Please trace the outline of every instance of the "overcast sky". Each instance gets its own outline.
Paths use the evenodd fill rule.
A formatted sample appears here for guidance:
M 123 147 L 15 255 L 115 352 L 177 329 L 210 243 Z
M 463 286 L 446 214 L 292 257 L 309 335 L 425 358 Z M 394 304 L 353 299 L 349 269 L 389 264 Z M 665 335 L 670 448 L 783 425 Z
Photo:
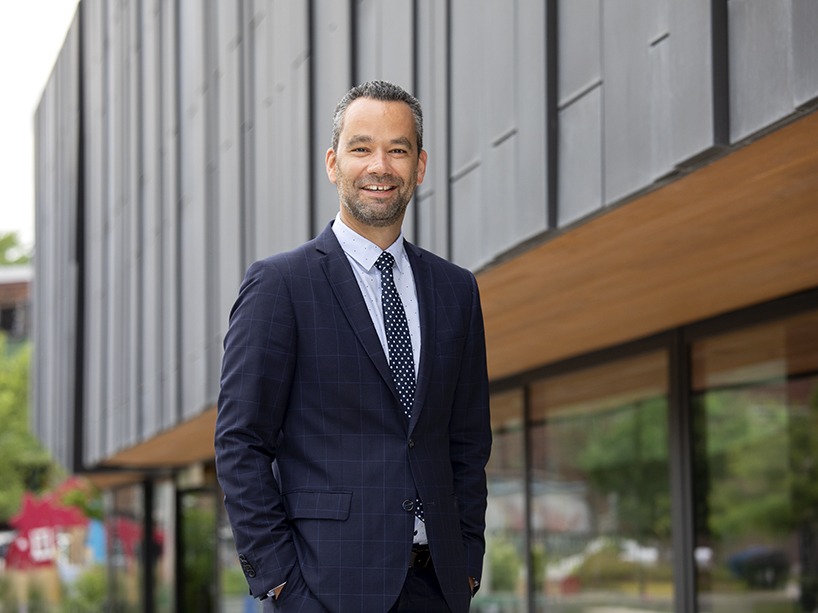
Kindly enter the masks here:
M 77 8 L 77 0 L 0 0 L 0 82 L 2 89 L 0 96 L 0 206 L 0 232 L 16 231 L 26 247 L 34 243 L 33 116 Z

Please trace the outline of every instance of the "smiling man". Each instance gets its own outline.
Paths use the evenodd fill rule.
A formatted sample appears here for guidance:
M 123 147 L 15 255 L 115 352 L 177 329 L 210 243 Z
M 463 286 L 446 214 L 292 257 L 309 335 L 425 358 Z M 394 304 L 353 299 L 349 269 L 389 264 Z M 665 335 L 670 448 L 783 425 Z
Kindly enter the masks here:
M 484 332 L 477 286 L 473 274 L 403 240 L 402 222 L 415 190 L 425 176 L 427 154 L 422 148 L 422 110 L 417 100 L 399 87 L 381 80 L 354 87 L 339 103 L 334 114 L 332 144 L 325 157 L 328 179 L 337 186 L 340 208 L 333 222 L 315 239 L 296 249 L 252 264 L 233 308 L 226 338 L 216 434 L 217 469 L 240 560 L 252 593 L 263 600 L 267 610 L 289 612 L 466 612 L 481 577 L 486 503 L 485 467 L 491 446 Z

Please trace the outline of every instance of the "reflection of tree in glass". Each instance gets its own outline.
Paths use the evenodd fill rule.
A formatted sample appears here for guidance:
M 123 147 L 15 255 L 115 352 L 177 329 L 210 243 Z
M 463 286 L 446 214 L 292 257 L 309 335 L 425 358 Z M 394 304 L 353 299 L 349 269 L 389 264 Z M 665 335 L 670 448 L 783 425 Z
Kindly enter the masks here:
M 803 611 L 815 611 L 818 607 L 818 380 L 812 384 L 809 402 L 801 410 L 793 409 L 791 433 L 792 499 L 793 505 L 794 525 L 798 545 L 799 565 L 801 570 L 800 583 L 800 604 Z
M 592 496 L 598 498 L 616 497 L 617 502 L 617 526 L 619 534 L 636 538 L 642 542 L 668 539 L 670 535 L 670 510 L 668 475 L 667 403 L 664 397 L 644 400 L 603 413 L 596 413 L 584 423 L 587 438 L 578 460 L 592 489 Z

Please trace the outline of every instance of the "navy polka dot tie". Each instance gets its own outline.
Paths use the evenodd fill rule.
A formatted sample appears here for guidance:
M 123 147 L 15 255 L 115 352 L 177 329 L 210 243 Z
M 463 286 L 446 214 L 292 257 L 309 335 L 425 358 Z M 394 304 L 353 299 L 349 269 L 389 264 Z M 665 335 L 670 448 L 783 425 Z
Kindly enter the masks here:
M 393 276 L 394 257 L 389 252 L 383 252 L 374 265 L 381 271 L 382 279 L 382 305 L 390 368 L 405 415 L 411 419 L 412 404 L 414 400 L 415 384 L 414 362 L 410 335 L 404 308 L 396 287 Z
M 404 308 L 396 287 L 393 276 L 394 257 L 389 252 L 383 252 L 375 262 L 375 266 L 381 271 L 382 281 L 382 305 L 390 368 L 406 418 L 411 419 L 415 390 L 415 373 L 411 339 Z M 423 520 L 423 509 L 419 498 L 415 506 L 415 515 Z

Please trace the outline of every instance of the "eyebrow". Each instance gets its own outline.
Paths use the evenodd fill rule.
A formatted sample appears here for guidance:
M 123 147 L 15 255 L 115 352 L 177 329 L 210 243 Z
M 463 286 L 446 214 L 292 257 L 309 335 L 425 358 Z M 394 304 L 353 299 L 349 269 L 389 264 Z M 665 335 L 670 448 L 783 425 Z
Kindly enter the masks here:
M 350 147 L 361 144 L 367 144 L 373 142 L 374 139 L 370 136 L 366 135 L 353 135 L 347 142 L 347 146 Z M 413 146 L 411 142 L 408 138 L 401 136 L 390 141 L 390 144 L 395 145 L 400 145 L 409 150 L 413 150 Z

